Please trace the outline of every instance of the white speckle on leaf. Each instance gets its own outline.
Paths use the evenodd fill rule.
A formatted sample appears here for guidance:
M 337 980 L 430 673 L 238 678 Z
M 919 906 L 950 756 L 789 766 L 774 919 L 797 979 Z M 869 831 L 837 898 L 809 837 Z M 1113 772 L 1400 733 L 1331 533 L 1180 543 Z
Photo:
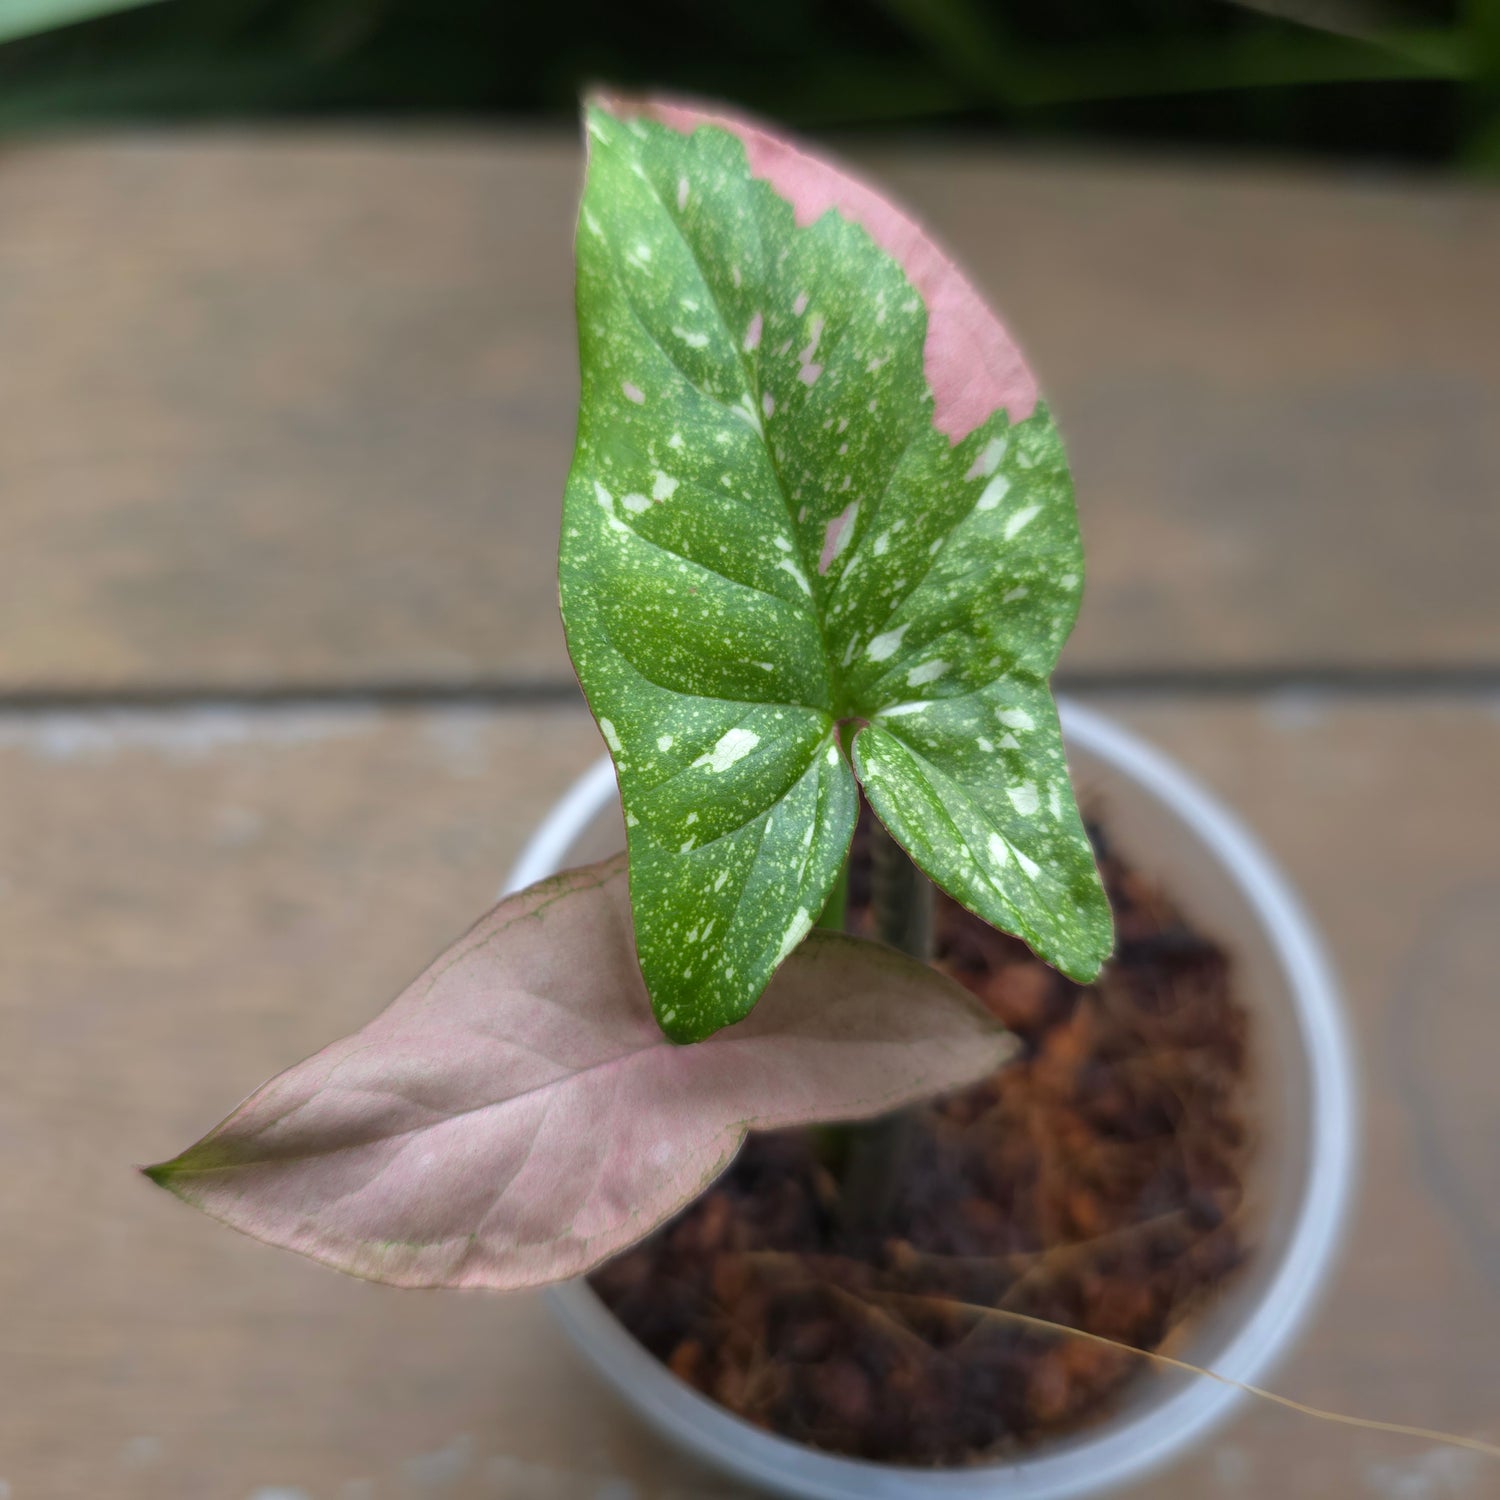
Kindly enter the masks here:
M 1004 867 L 1008 862 L 1009 850 L 1003 838 L 998 833 L 991 833 L 988 842 L 988 848 L 992 859 L 997 867 Z
M 792 559 L 783 557 L 778 563 L 778 567 L 789 574 L 810 598 L 812 594 L 809 582 L 798 563 Z
M 1076 574 L 1068 573 L 1061 576 L 1060 583 L 1063 588 L 1068 589 L 1075 587 L 1078 582 L 1078 578 Z
M 997 708 L 996 717 L 1000 723 L 1008 728 L 1019 730 L 1031 730 L 1035 728 L 1035 723 L 1031 715 L 1023 709 L 1015 709 Z
M 655 475 L 652 492 L 653 500 L 661 502 L 671 499 L 679 485 L 679 480 L 668 475 L 663 471 L 658 470 Z
M 1035 880 L 1040 872 L 1039 864 L 1032 860 L 1018 848 L 1012 844 L 1012 848 L 1021 867 L 1029 879 Z
M 976 737 L 976 744 L 981 751 L 987 754 L 992 753 L 994 749 L 993 743 L 986 737 L 981 735 Z
M 939 659 L 923 663 L 913 669 L 907 674 L 907 686 L 916 687 L 936 680 L 946 674 L 949 669 L 949 662 Z
M 633 813 L 626 813 L 625 818 L 626 827 L 634 827 L 638 825 L 638 821 L 636 817 Z
M 1002 599 L 1002 603 L 1011 603 L 1029 596 L 1029 589 L 1023 585 L 1015 588 L 1006 593 Z
M 999 743 L 1002 749 L 1020 749 L 1020 743 L 1014 734 L 1007 732 L 1001 736 Z
M 623 496 L 621 502 L 628 511 L 635 514 L 639 514 L 650 509 L 651 502 L 645 495 L 638 493 L 630 493 Z
M 694 811 L 688 814 L 684 821 L 684 826 L 690 826 L 698 822 L 698 813 Z
M 680 176 L 677 187 L 677 204 L 679 211 L 684 210 L 689 200 L 690 186 L 687 176 Z
M 728 878 L 728 874 L 727 870 L 721 870 L 715 880 L 712 889 L 716 892 L 722 889 L 727 882 Z
M 964 477 L 970 481 L 995 474 L 1002 460 L 1008 445 L 1008 437 L 999 436 L 990 440 L 981 451 Z
M 765 391 L 762 396 L 762 400 L 761 404 L 764 415 L 768 418 L 774 414 L 775 408 L 775 402 L 773 394 L 769 391 Z
M 760 742 L 760 736 L 752 731 L 736 726 L 721 736 L 711 751 L 699 756 L 691 765 L 695 767 L 703 766 L 714 772 L 722 772 L 751 752 Z
M 786 554 L 793 551 L 793 545 L 789 539 L 779 535 L 772 537 L 773 545 Z
M 763 331 L 763 317 L 761 311 L 757 311 L 752 315 L 743 340 L 743 350 L 748 353 L 758 349 Z
M 708 334 L 700 331 L 688 330 L 674 325 L 672 331 L 675 335 L 691 348 L 699 349 L 707 347 L 709 340 Z
M 1007 796 L 1018 813 L 1025 817 L 1030 817 L 1036 813 L 1040 804 L 1038 792 L 1034 784 L 1024 782 L 1007 789 Z
M 823 373 L 823 366 L 815 363 L 804 364 L 799 370 L 798 378 L 810 388 Z
M 1048 805 L 1050 813 L 1054 820 L 1060 819 L 1062 814 L 1060 791 L 1054 786 L 1049 789 L 1048 798 Z
M 680 450 L 684 447 L 684 440 L 680 431 L 674 431 L 668 439 L 667 444 L 671 449 Z
M 876 710 L 875 717 L 887 718 L 904 716 L 920 712 L 931 706 L 931 700 L 913 700 L 893 705 L 890 705 Z
M 598 722 L 601 733 L 611 751 L 618 755 L 622 753 L 622 745 L 618 737 L 614 724 L 608 718 L 601 718 Z
M 891 531 L 886 531 L 877 536 L 873 544 L 872 550 L 875 556 L 883 556 L 888 551 L 891 535 Z
M 869 643 L 866 649 L 866 655 L 873 661 L 883 661 L 894 655 L 900 646 L 903 638 L 909 628 L 909 623 L 877 635 Z
M 839 757 L 838 751 L 835 746 L 830 745 L 826 757 L 828 765 L 837 765 Z
M 831 565 L 844 551 L 853 535 L 854 525 L 859 509 L 859 501 L 853 501 L 848 504 L 842 512 L 828 523 L 818 563 L 819 574 L 826 574 Z
M 691 836 L 679 847 L 679 854 L 685 854 L 691 851 L 696 845 L 696 838 Z
M 1006 476 L 998 474 L 991 478 L 982 491 L 976 503 L 976 511 L 987 511 L 995 509 L 1010 489 L 1010 481 Z M 1005 533 L 1007 537 L 1013 535 L 1008 521 Z
M 799 907 L 783 938 L 772 964 L 779 965 L 810 931 L 812 924 L 812 918 L 806 907 Z
M 800 291 L 793 300 L 793 311 L 795 315 L 800 317 L 806 310 L 809 301 L 808 294 L 804 291 Z
M 652 252 L 650 246 L 643 242 L 637 244 L 633 249 L 632 253 L 636 259 L 644 263 L 650 262 L 652 258 Z
M 1014 538 L 1039 512 L 1040 507 L 1034 504 L 1025 507 L 1013 515 L 1007 520 L 1003 529 L 1004 538 L 1008 540 Z
M 644 392 L 631 381 L 623 381 L 621 388 L 627 399 L 636 404 L 643 404 L 645 400 Z
M 674 737 L 670 734 L 665 734 L 658 737 L 657 744 L 659 751 L 663 753 L 671 749 L 674 742 Z

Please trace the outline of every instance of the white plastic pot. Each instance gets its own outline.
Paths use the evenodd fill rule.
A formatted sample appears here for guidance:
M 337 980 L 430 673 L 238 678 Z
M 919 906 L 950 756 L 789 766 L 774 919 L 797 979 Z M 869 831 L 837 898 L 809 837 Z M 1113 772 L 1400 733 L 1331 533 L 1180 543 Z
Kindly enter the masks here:
M 1232 955 L 1241 993 L 1253 1014 L 1252 1042 L 1260 1135 L 1250 1187 L 1254 1238 L 1249 1261 L 1175 1354 L 1241 1382 L 1260 1384 L 1300 1331 L 1331 1265 L 1350 1193 L 1354 1164 L 1355 1111 L 1350 1060 L 1334 980 L 1310 921 L 1281 874 L 1240 823 L 1164 756 L 1093 712 L 1065 703 L 1061 715 L 1072 772 L 1083 803 L 1099 808 L 1112 841 L 1136 867 L 1160 882 L 1197 925 L 1220 940 Z M 1200 1377 L 1164 1375 L 1139 1380 L 1112 1418 L 1010 1462 L 946 1470 L 906 1468 L 841 1458 L 770 1434 L 739 1419 L 675 1377 L 627 1333 L 585 1282 L 554 1289 L 554 1308 L 566 1332 L 623 1398 L 671 1441 L 741 1479 L 782 1495 L 830 1500 L 1047 1500 L 1109 1493 L 1183 1454 L 1244 1399 L 1237 1390 Z M 606 759 L 581 778 L 546 818 L 511 872 L 508 890 L 623 847 L 623 833 L 612 770 Z

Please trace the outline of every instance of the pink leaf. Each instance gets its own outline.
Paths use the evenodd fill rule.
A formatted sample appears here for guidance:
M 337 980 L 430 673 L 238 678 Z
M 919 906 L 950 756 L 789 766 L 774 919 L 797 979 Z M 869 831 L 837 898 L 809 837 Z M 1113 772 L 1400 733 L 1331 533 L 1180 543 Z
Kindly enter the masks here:
M 600 100 L 613 113 L 623 118 L 645 115 L 687 135 L 705 123 L 729 131 L 743 142 L 750 170 L 792 205 L 797 223 L 806 227 L 831 208 L 863 227 L 879 247 L 898 262 L 926 304 L 928 316 L 923 368 L 934 398 L 934 425 L 956 444 L 999 409 L 1006 409 L 1012 425 L 1031 417 L 1038 400 L 1038 386 L 1011 337 L 956 265 L 912 219 L 851 173 L 742 118 L 710 112 L 674 100 L 611 95 Z
M 1010 1039 L 952 982 L 888 948 L 818 931 L 786 962 L 750 1018 L 693 1047 L 674 1046 L 658 1031 L 635 959 L 624 855 L 539 884 L 502 902 L 370 1024 L 267 1083 L 197 1145 L 147 1175 L 205 1212 L 259 1238 L 364 1277 L 403 1286 L 527 1287 L 581 1274 L 639 1239 L 701 1193 L 731 1162 L 748 1129 L 863 1117 L 972 1081 L 997 1067 L 1011 1052 Z

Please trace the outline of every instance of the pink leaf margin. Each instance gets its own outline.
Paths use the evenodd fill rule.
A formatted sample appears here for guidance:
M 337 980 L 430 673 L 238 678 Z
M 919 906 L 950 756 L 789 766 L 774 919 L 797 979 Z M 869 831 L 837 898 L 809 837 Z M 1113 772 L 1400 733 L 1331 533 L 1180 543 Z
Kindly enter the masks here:
M 934 399 L 934 425 L 956 445 L 1002 408 L 1013 425 L 1031 417 L 1039 401 L 1038 387 L 1015 342 L 956 264 L 913 219 L 850 171 L 743 117 L 672 99 L 600 92 L 590 101 L 620 118 L 649 118 L 687 135 L 703 124 L 729 131 L 743 143 L 752 175 L 766 182 L 792 206 L 797 223 L 805 228 L 831 209 L 863 227 L 877 244 L 900 265 L 926 305 L 928 317 L 923 369 Z
M 290 1249 L 354 1275 L 398 1286 L 521 1289 L 579 1276 L 640 1239 L 703 1192 L 729 1166 L 749 1129 L 868 1117 L 969 1083 L 1002 1065 L 1014 1042 L 961 988 L 929 968 L 879 945 L 818 931 L 790 956 L 749 1018 L 689 1048 L 671 1044 L 657 1028 L 634 955 L 624 855 L 545 881 L 503 901 L 367 1026 L 269 1081 L 194 1147 L 145 1173 L 185 1201 L 261 1241 Z

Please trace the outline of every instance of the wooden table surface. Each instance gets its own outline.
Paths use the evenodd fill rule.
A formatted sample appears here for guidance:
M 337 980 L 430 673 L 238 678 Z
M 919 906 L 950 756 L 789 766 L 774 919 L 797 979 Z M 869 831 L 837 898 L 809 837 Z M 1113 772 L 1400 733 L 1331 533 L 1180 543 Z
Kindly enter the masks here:
M 575 401 L 568 244 L 578 153 L 561 137 L 299 134 L 122 137 L 9 148 L 0 166 L 0 1497 L 274 1500 L 501 1497 L 627 1500 L 741 1495 L 642 1432 L 565 1347 L 538 1298 L 392 1293 L 260 1247 L 175 1204 L 131 1173 L 190 1141 L 266 1075 L 363 1021 L 484 906 L 539 813 L 601 750 L 569 677 L 555 611 L 552 550 Z M 1475 189 L 1258 169 L 911 153 L 870 162 L 950 240 L 1030 349 L 1074 450 L 1092 587 L 1064 672 L 1074 689 L 1169 750 L 1247 817 L 1301 888 L 1335 952 L 1361 1054 L 1363 1179 L 1336 1283 L 1275 1388 L 1304 1402 L 1500 1440 L 1500 827 L 1500 195 Z M 1473 1500 L 1500 1495 L 1500 1463 L 1256 1406 L 1139 1497 L 1227 1500 Z

